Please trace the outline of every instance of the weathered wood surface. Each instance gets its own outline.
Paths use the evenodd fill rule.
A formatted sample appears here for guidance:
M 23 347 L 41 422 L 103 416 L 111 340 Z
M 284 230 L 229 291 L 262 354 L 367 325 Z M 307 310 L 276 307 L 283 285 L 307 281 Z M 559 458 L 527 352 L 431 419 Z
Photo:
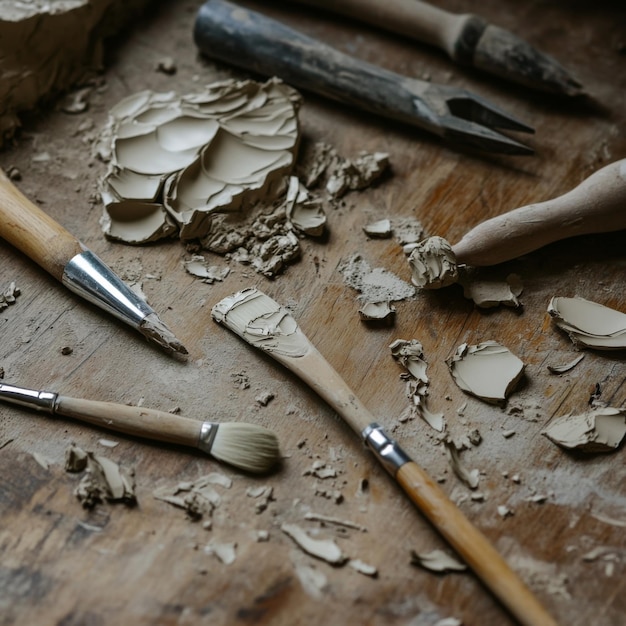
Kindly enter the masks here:
M 545 365 L 568 362 L 576 354 L 568 338 L 552 327 L 545 310 L 551 295 L 579 295 L 626 311 L 624 232 L 584 237 L 555 244 L 499 269 L 522 274 L 524 311 L 475 309 L 456 287 L 398 303 L 395 327 L 372 329 L 358 321 L 356 293 L 344 284 L 337 264 L 355 252 L 409 280 L 408 263 L 395 241 L 366 240 L 360 227 L 378 217 L 418 216 L 428 232 L 455 240 L 477 222 L 506 210 L 563 193 L 599 167 L 626 154 L 624 94 L 626 90 L 626 11 L 616 3 L 488 2 L 479 6 L 486 19 L 516 32 L 567 64 L 595 96 L 598 107 L 585 107 L 516 89 L 455 67 L 441 53 L 360 24 L 275 2 L 266 11 L 345 51 L 398 72 L 475 89 L 536 127 L 535 156 L 528 158 L 484 158 L 458 153 L 426 135 L 307 95 L 300 117 L 306 138 L 331 142 L 343 153 L 389 151 L 394 173 L 373 189 L 347 197 L 345 206 L 329 215 L 330 235 L 326 242 L 305 241 L 303 259 L 271 283 L 236 264 L 224 283 L 209 286 L 186 274 L 181 263 L 186 251 L 177 241 L 137 249 L 105 242 L 99 226 L 100 207 L 91 200 L 105 165 L 93 159 L 80 124 L 91 118 L 99 130 L 111 105 L 138 89 L 193 91 L 195 85 L 244 74 L 199 58 L 190 39 L 197 1 L 166 3 L 111 50 L 111 61 L 85 115 L 71 116 L 54 111 L 27 121 L 16 146 L 0 155 L 0 166 L 20 168 L 19 188 L 126 278 L 142 278 L 149 301 L 192 352 L 187 365 L 172 360 L 143 341 L 141 336 L 75 297 L 12 247 L 0 241 L 0 285 L 15 280 L 23 295 L 0 315 L 0 364 L 8 381 L 98 400 L 138 403 L 165 411 L 177 406 L 186 417 L 252 420 L 277 430 L 286 459 L 281 470 L 265 478 L 246 477 L 188 450 L 116 436 L 73 422 L 0 406 L 0 624 L 110 624 L 269 623 L 431 624 L 451 615 L 468 624 L 509 624 L 512 620 L 472 574 L 435 575 L 409 565 L 411 551 L 445 546 L 341 420 L 298 380 L 210 319 L 210 305 L 239 288 L 256 284 L 279 301 L 290 302 L 304 331 L 375 415 L 432 476 L 446 478 L 441 485 L 498 548 L 562 625 L 621 624 L 626 610 L 624 575 L 626 569 L 624 451 L 584 458 L 563 452 L 539 433 L 553 416 L 586 409 L 592 392 L 615 407 L 626 404 L 625 354 L 586 352 L 584 360 L 567 375 L 550 375 Z M 445 456 L 426 423 L 397 421 L 409 402 L 387 346 L 396 338 L 420 339 L 430 364 L 431 408 L 445 411 L 452 435 L 478 427 L 484 442 L 462 454 L 467 466 L 479 468 L 485 502 L 475 502 L 449 469 Z M 444 359 L 461 343 L 490 339 L 502 341 L 527 364 L 525 381 L 503 410 L 465 396 L 451 380 Z M 139 506 L 100 505 L 93 512 L 83 511 L 72 493 L 79 478 L 62 470 L 63 452 L 70 441 L 104 454 L 135 471 Z M 321 525 L 303 519 L 307 511 L 338 517 L 366 526 L 367 532 L 350 530 L 336 539 L 346 553 L 379 567 L 378 579 L 367 578 L 348 567 L 332 567 L 303 554 L 279 528 L 282 522 L 296 522 L 311 530 Z M 218 470 L 234 478 L 207 531 L 171 506 L 153 498 L 154 489 Z M 211 539 L 237 542 L 237 559 L 228 567 L 203 550 Z M 246 488 L 264 484 L 273 486 L 275 500 L 258 516 Z M 304 565 L 327 577 L 327 585 L 315 594 L 296 575 Z M 339 478 L 322 481 L 303 474 L 318 459 L 339 470 Z M 153 69 L 164 55 L 175 58 L 179 71 L 170 77 Z M 615 560 L 586 561 L 581 557 L 597 546 L 606 547 Z M 343 493 L 341 505 L 315 494 L 317 483 Z M 451 10 L 472 10 L 464 0 L 447 0 L 440 5 Z M 263 408 L 254 397 L 267 389 L 276 397 Z M 121 441 L 112 451 L 97 444 L 103 436 Z M 38 452 L 52 462 L 46 472 L 30 453 Z M 269 542 L 256 542 L 255 529 L 269 530 Z M 496 511 L 501 503 L 515 512 L 503 520 Z M 528 500 L 534 493 L 548 496 L 542 504 Z M 249 379 L 249 389 L 238 388 L 239 376 Z M 320 536 L 338 535 L 329 525 Z M 46 151 L 50 161 L 32 161 Z

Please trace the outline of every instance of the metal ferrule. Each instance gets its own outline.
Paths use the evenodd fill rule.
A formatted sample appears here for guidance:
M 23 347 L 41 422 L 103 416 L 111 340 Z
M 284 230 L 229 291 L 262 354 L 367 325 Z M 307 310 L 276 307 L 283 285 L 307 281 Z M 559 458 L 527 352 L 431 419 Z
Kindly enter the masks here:
M 143 319 L 148 315 L 154 313 L 153 309 L 127 286 L 122 280 L 91 251 L 87 250 L 72 258 L 65 267 L 62 279 L 62 283 L 71 290 L 97 306 L 109 312 L 121 320 L 138 329 Z
M 210 454 L 218 430 L 219 424 L 205 421 L 201 426 L 198 443 L 198 448 L 205 453 Z
M 393 476 L 395 476 L 400 467 L 406 463 L 411 461 L 410 457 L 405 453 L 396 441 L 389 437 L 382 427 L 378 423 L 374 422 L 366 427 L 361 434 L 367 446 L 371 449 L 388 472 Z
M 39 411 L 53 414 L 55 410 L 56 399 L 58 394 L 46 391 L 34 390 L 6 384 L 0 382 L 0 400 L 10 403 L 30 408 Z

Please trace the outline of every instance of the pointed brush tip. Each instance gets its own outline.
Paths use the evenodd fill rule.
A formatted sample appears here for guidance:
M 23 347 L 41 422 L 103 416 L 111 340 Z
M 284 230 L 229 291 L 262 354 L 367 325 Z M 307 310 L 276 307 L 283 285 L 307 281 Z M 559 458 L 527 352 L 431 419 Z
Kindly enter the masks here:
M 189 354 L 186 348 L 160 319 L 154 312 L 144 318 L 141 323 L 139 330 L 149 341 L 157 345 L 169 354 L 182 358 Z

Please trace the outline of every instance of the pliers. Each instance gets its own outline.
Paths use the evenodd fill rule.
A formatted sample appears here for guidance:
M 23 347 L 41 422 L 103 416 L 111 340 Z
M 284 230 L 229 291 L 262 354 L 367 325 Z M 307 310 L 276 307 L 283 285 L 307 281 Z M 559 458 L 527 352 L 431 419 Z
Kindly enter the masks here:
M 494 130 L 499 129 L 533 133 L 532 128 L 483 98 L 467 90 L 420 80 L 401 75 L 352 57 L 261 14 L 223 0 L 209 0 L 199 9 L 194 26 L 194 40 L 201 52 L 209 56 L 265 76 L 277 76 L 289 84 L 392 119 L 410 124 L 435 134 L 457 146 L 487 152 L 515 155 L 532 155 L 533 149 Z

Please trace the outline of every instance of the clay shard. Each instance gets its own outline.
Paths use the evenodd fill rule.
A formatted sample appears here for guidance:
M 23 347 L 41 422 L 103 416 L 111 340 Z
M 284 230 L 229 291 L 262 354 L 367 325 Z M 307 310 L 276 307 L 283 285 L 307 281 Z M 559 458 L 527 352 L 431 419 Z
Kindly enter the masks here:
M 159 488 L 152 493 L 154 498 L 168 503 L 184 510 L 191 520 L 198 520 L 205 516 L 211 516 L 215 508 L 221 504 L 221 497 L 211 485 L 217 485 L 229 489 L 232 482 L 227 476 L 214 472 L 193 481 L 183 481 L 172 487 L 165 487 Z
M 446 441 L 445 446 L 447 455 L 450 465 L 457 477 L 471 489 L 477 489 L 479 482 L 479 471 L 475 469 L 469 471 L 461 461 L 458 449 L 452 441 Z
M 391 221 L 388 219 L 382 219 L 364 226 L 363 230 L 368 237 L 373 238 L 388 238 L 392 235 L 392 230 Z
M 392 226 L 394 237 L 399 244 L 406 250 L 407 246 L 413 248 L 417 243 L 423 239 L 424 235 L 424 229 L 422 223 L 417 219 L 413 217 L 406 217 L 404 218 L 393 218 Z
M 524 363 L 504 346 L 492 339 L 475 345 L 469 345 L 465 343 L 458 347 L 454 355 L 446 360 L 451 374 L 456 383 L 462 390 L 488 402 L 497 404 L 504 402 L 522 378 L 525 367 Z
M 365 562 L 360 559 L 350 559 L 347 564 L 356 571 L 364 575 L 372 577 L 376 577 L 378 575 L 378 571 L 376 567 Z
M 555 418 L 543 432 L 546 437 L 558 445 L 567 449 L 575 449 L 590 453 L 615 451 L 620 445 L 626 434 L 626 409 L 610 407 L 601 407 L 580 415 L 568 415 Z
M 523 282 L 518 274 L 510 274 L 503 280 L 481 277 L 478 271 L 460 268 L 458 279 L 463 288 L 464 297 L 473 300 L 476 305 L 481 308 L 493 308 L 502 305 L 514 308 L 522 306 L 519 297 L 523 290 Z
M 389 165 L 389 155 L 381 152 L 369 153 L 361 151 L 356 159 L 346 159 L 341 162 L 329 178 L 325 188 L 332 197 L 339 198 L 349 191 L 362 189 L 368 187 L 388 169 Z
M 459 274 L 455 255 L 449 243 L 443 237 L 430 237 L 416 244 L 411 253 L 408 260 L 412 274 L 412 281 L 415 286 L 422 289 L 438 289 L 448 286 L 457 282 Z
M 307 534 L 305 530 L 295 524 L 283 523 L 280 529 L 291 538 L 299 547 L 310 555 L 335 565 L 340 565 L 346 562 L 348 559 L 336 543 L 330 539 L 316 539 Z
M 419 341 L 414 339 L 409 341 L 401 339 L 397 339 L 389 345 L 393 358 L 397 361 L 408 371 L 401 376 L 407 381 L 407 397 L 412 401 L 410 410 L 411 416 L 415 413 L 433 428 L 439 432 L 443 431 L 445 427 L 444 413 L 436 413 L 429 410 L 427 402 L 429 379 L 426 373 L 427 363 L 424 358 L 422 345 Z
M 626 314 L 601 304 L 578 297 L 553 297 L 548 306 L 548 313 L 554 320 L 556 325 L 567 333 L 574 344 L 578 346 L 602 350 L 617 350 L 626 348 Z
M 220 542 L 216 540 L 212 540 L 205 547 L 205 553 L 215 555 L 223 564 L 230 565 L 236 560 L 236 552 L 237 544 L 234 542 Z
M 124 200 L 108 202 L 107 207 L 100 220 L 101 227 L 106 237 L 112 240 L 132 244 L 145 244 L 169 237 L 177 233 L 177 228 L 162 206 L 156 203 L 142 202 L 131 202 Z
M 584 358 L 585 354 L 581 354 L 569 362 L 561 365 L 552 365 L 548 364 L 547 367 L 550 372 L 554 374 L 560 374 L 565 373 L 569 371 L 575 367 Z
M 449 554 L 439 549 L 436 549 L 426 553 L 419 553 L 413 550 L 411 552 L 411 564 L 422 567 L 431 571 L 443 573 L 457 571 L 459 572 L 467 570 L 467 566 Z
M 201 255 L 192 255 L 191 258 L 183 263 L 186 271 L 190 274 L 199 278 L 203 279 L 203 282 L 210 284 L 223 281 L 231 271 L 228 267 L 221 267 L 213 265 L 206 261 L 205 257 Z
M 88 456 L 86 451 L 72 443 L 65 451 L 65 470 L 69 472 L 80 472 L 86 469 Z
M 394 320 L 396 311 L 394 306 L 388 301 L 381 302 L 365 302 L 359 310 L 358 312 L 361 320 L 365 322 L 372 322 L 392 325 Z
M 319 198 L 313 198 L 306 188 L 301 184 L 297 177 L 291 175 L 285 201 L 286 216 L 289 223 L 298 231 L 307 235 L 317 237 L 321 236 L 325 230 L 327 221 L 322 202 Z

